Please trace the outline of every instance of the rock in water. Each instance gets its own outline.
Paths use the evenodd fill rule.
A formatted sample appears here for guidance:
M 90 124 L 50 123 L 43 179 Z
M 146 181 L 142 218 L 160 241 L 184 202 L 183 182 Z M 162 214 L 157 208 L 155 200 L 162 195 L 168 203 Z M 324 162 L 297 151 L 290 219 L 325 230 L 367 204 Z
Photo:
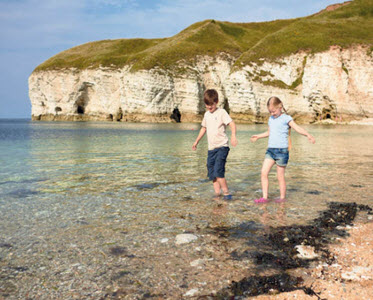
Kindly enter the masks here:
M 176 242 L 175 240 L 176 245 L 184 244 L 192 242 L 198 239 L 198 237 L 192 234 L 180 234 L 176 236 Z

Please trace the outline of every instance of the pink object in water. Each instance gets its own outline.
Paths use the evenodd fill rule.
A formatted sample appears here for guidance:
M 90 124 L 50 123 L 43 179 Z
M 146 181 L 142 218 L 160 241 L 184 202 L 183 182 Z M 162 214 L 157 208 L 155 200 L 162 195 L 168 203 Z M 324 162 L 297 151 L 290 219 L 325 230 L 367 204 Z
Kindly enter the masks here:
M 255 199 L 254 202 L 257 203 L 264 203 L 268 202 L 268 199 L 262 197 L 262 198 Z

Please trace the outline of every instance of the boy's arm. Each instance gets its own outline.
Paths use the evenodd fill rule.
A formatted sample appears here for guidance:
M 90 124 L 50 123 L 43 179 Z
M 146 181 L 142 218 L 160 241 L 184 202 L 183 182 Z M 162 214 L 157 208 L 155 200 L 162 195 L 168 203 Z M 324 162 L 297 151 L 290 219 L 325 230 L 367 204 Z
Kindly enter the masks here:
M 194 143 L 192 147 L 192 150 L 196 150 L 197 148 L 197 146 L 199 142 L 202 138 L 206 132 L 206 127 L 201 127 L 200 131 L 197 137 L 195 142 Z
M 293 120 L 289 122 L 289 126 L 295 130 L 297 132 L 302 135 L 306 136 L 310 142 L 314 144 L 315 142 L 315 138 L 304 129 L 298 125 L 297 125 Z
M 231 121 L 229 124 L 231 131 L 231 143 L 233 147 L 237 146 L 238 142 L 236 136 L 236 126 L 234 122 L 235 121 Z
M 268 130 L 265 132 L 257 135 L 253 135 L 250 139 L 251 142 L 255 142 L 259 139 L 268 137 L 269 135 L 270 128 L 268 126 Z

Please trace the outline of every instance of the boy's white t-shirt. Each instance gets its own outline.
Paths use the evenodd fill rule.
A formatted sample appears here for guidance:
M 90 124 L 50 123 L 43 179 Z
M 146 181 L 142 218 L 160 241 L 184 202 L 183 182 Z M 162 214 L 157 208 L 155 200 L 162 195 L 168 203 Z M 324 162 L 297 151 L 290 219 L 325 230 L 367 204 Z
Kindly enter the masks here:
M 232 120 L 228 113 L 223 108 L 218 108 L 211 114 L 208 110 L 204 115 L 201 125 L 206 128 L 207 132 L 208 144 L 208 150 L 211 150 L 222 147 L 229 147 L 229 142 L 228 137 L 226 134 L 226 127 Z

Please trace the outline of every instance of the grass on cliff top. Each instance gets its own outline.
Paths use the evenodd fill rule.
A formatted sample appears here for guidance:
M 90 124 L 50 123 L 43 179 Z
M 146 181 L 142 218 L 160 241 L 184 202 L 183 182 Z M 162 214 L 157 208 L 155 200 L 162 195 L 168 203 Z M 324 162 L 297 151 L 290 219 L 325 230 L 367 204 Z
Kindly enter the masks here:
M 62 52 L 52 57 L 37 67 L 34 71 L 68 68 L 73 67 L 79 69 L 83 69 L 91 67 L 97 67 L 101 65 L 106 66 L 122 66 L 128 64 L 133 56 L 144 51 L 146 49 L 154 46 L 161 42 L 164 39 L 119 39 L 117 40 L 105 40 L 87 43 Z
M 126 65 L 132 65 L 132 71 L 157 67 L 164 69 L 173 69 L 180 60 L 190 63 L 200 55 L 207 55 L 213 57 L 220 53 L 226 53 L 236 58 L 236 66 L 245 65 L 251 62 L 258 62 L 260 58 L 273 60 L 303 50 L 314 52 L 326 51 L 330 46 L 335 45 L 346 47 L 357 44 L 373 45 L 373 0 L 356 0 L 346 5 L 342 6 L 333 11 L 323 11 L 317 14 L 302 18 L 253 23 L 235 23 L 207 20 L 193 24 L 173 37 L 160 39 L 128 39 L 108 40 L 93 42 L 81 45 L 59 53 L 38 66 L 34 71 L 51 70 L 74 67 L 78 69 L 95 68 L 99 66 L 110 67 L 122 67 Z
M 337 45 L 343 48 L 358 44 L 363 45 L 373 45 L 373 0 L 356 0 L 333 11 L 326 11 L 307 17 L 299 19 L 285 28 L 265 37 L 256 45 L 244 53 L 237 62 L 237 65 L 241 63 L 246 64 L 251 61 L 256 61 L 261 58 L 273 59 L 295 53 L 301 50 L 309 51 L 313 53 L 320 52 L 327 50 L 333 45 Z

